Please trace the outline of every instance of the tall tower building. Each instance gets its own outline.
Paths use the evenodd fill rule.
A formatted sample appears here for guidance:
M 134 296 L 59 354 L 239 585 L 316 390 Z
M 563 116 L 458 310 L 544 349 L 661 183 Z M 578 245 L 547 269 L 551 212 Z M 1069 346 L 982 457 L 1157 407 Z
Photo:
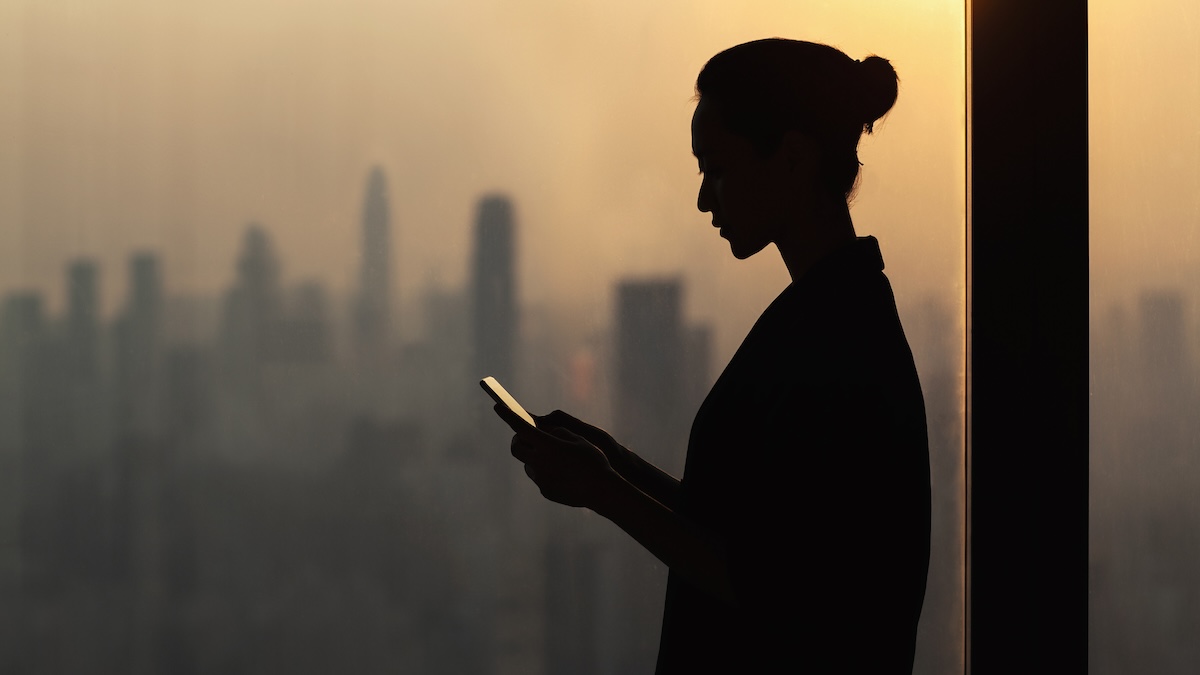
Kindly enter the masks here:
M 618 437 L 637 448 L 651 461 L 669 471 L 680 469 L 685 440 L 681 426 L 685 393 L 684 372 L 688 338 L 683 321 L 683 287 L 678 279 L 625 281 L 618 284 L 616 306 L 614 422 Z
M 543 553 L 539 543 L 545 532 L 530 504 L 537 498 L 535 491 L 513 489 L 521 478 L 503 452 L 483 452 L 482 459 L 486 515 L 499 534 L 480 559 L 487 560 L 487 568 L 478 572 L 490 576 L 496 592 L 485 615 L 490 626 L 488 650 L 492 653 L 491 672 L 501 675 L 509 673 L 540 673 L 544 671 L 544 608 L 543 567 L 529 564 Z M 470 308 L 472 360 L 469 382 L 490 374 L 512 389 L 516 374 L 517 307 L 515 272 L 515 226 L 512 201 L 506 196 L 492 193 L 479 200 L 474 235 Z M 479 406 L 481 421 L 479 442 L 484 449 L 502 447 L 511 434 L 483 404 Z
M 29 452 L 35 440 L 31 433 L 29 412 L 38 364 L 37 353 L 46 336 L 40 297 L 31 292 L 7 295 L 0 306 L 0 587 L 6 590 L 0 593 L 4 607 L 0 609 L 0 620 L 12 621 L 8 625 L 17 626 L 20 603 L 12 601 L 11 589 L 18 588 L 22 580 L 25 555 L 23 544 L 28 535 L 23 529 L 26 506 L 35 484 L 27 479 L 33 473 L 25 462 L 26 457 L 36 460 L 38 455 Z
M 60 344 L 59 369 L 61 380 L 56 383 L 60 390 L 59 423 L 70 437 L 63 447 L 64 452 L 75 460 L 98 456 L 103 452 L 111 434 L 111 411 L 96 402 L 108 399 L 107 383 L 103 381 L 101 363 L 101 331 L 99 317 L 98 267 L 94 261 L 79 258 L 67 267 L 67 287 L 66 310 Z
M 94 261 L 82 259 L 69 264 L 67 276 L 68 288 L 65 344 L 68 376 L 74 381 L 94 381 L 99 373 L 99 346 L 100 338 L 98 297 L 98 268 Z
M 237 382 L 249 377 L 253 371 L 270 352 L 282 313 L 282 291 L 280 287 L 281 266 L 269 236 L 265 229 L 257 223 L 251 223 L 245 232 L 242 250 L 237 262 L 237 280 L 226 296 L 223 311 L 221 330 L 226 373 Z
M 517 332 L 517 319 L 515 265 L 515 227 L 512 203 L 508 197 L 501 195 L 487 195 L 479 203 L 474 236 L 474 252 L 472 268 L 472 345 L 474 354 L 473 363 L 476 377 L 491 375 L 507 386 L 511 386 L 515 375 L 514 357 Z
M 625 280 L 617 284 L 615 308 L 613 416 L 615 436 L 648 460 L 673 475 L 680 476 L 686 443 L 685 402 L 688 397 L 684 371 L 688 364 L 689 335 L 683 318 L 683 285 L 679 279 Z M 602 554 L 607 566 L 597 581 L 611 609 L 596 620 L 597 641 L 611 646 L 607 664 L 599 672 L 631 672 L 653 669 L 666 585 L 666 571 L 629 539 L 613 532 Z M 694 339 L 698 345 L 704 342 L 699 333 Z
M 0 382 L 6 395 L 0 401 L 4 406 L 19 405 L 37 373 L 36 366 L 40 365 L 40 352 L 46 339 L 46 325 L 41 298 L 36 292 L 12 293 L 5 297 L 0 312 Z M 11 429 L 0 429 L 0 434 Z
M 362 210 L 363 246 L 361 260 L 359 295 L 355 307 L 355 344 L 357 357 L 375 360 L 388 345 L 391 295 L 391 249 L 390 216 L 385 175 L 382 169 L 376 165 L 370 172 Z
M 31 414 L 43 404 L 45 388 L 41 371 L 44 365 L 48 330 L 41 297 L 36 293 L 24 292 L 7 295 L 0 310 L 0 467 L 8 472 L 0 472 L 9 478 L 14 477 L 13 467 L 19 466 L 21 454 L 28 452 L 39 436 L 31 426 L 34 420 Z M 44 454 L 38 446 L 36 455 Z
M 116 325 L 115 385 L 116 421 L 118 434 L 142 437 L 154 437 L 163 431 L 159 414 L 160 394 L 159 368 L 161 364 L 163 295 L 161 273 L 158 259 L 154 254 L 140 253 L 130 259 L 130 288 L 125 308 Z

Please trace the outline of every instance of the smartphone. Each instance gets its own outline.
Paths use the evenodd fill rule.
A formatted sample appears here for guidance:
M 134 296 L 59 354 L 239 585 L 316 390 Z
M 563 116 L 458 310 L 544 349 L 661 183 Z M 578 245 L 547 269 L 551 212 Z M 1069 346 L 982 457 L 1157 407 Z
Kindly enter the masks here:
M 534 419 L 505 389 L 494 377 L 489 376 L 480 380 L 481 387 L 498 403 L 503 405 L 523 419 L 531 426 L 536 427 Z

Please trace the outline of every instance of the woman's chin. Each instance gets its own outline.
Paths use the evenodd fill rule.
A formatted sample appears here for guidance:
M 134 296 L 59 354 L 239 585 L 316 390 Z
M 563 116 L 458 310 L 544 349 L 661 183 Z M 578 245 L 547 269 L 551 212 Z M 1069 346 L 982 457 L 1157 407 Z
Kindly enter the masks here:
M 729 241 L 732 255 L 739 260 L 744 260 L 753 256 L 765 248 L 765 244 L 761 245 L 752 245 L 748 246 L 741 242 Z

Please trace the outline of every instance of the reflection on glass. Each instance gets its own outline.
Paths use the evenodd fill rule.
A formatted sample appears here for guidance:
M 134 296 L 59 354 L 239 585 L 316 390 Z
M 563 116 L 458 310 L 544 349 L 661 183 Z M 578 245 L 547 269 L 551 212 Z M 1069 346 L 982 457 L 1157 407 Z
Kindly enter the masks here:
M 934 469 L 934 547 L 915 672 L 957 672 L 962 658 L 963 7 L 953 2 L 803 8 L 784 1 L 698 9 L 694 2 L 377 3 L 315 0 L 282 11 L 271 2 L 109 3 L 16 1 L 0 6 L 0 24 L 16 27 L 0 47 L 0 285 L 0 635 L 0 672 L 649 672 L 656 650 L 666 571 L 602 518 L 544 504 L 507 452 L 507 434 L 476 382 L 494 374 L 535 414 L 559 407 L 606 427 L 635 423 L 614 402 L 622 387 L 659 386 L 643 369 L 623 375 L 618 364 L 677 360 L 672 406 L 683 428 L 752 321 L 788 281 L 772 251 L 736 262 L 695 206 L 698 183 L 688 141 L 694 78 L 709 55 L 738 42 L 776 34 L 831 43 L 858 57 L 875 51 L 891 60 L 902 78 L 898 105 L 859 150 L 864 174 L 853 212 L 859 234 L 879 237 L 925 391 Z M 679 475 L 684 437 L 663 438 L 663 467 Z

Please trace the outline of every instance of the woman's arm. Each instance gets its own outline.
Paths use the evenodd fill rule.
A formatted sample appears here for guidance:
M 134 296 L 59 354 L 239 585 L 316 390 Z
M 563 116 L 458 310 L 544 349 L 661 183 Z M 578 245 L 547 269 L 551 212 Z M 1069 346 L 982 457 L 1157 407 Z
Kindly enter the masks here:
M 673 571 L 708 593 L 734 605 L 735 598 L 729 575 L 727 553 L 724 543 L 710 533 L 705 532 L 615 472 L 609 475 L 609 485 L 591 506 L 592 510 L 613 522 L 642 545 Z
M 631 451 L 625 450 L 628 454 L 623 466 L 615 467 L 620 475 L 636 488 L 672 512 L 678 510 L 680 485 L 679 480 L 663 471 L 653 464 Z

